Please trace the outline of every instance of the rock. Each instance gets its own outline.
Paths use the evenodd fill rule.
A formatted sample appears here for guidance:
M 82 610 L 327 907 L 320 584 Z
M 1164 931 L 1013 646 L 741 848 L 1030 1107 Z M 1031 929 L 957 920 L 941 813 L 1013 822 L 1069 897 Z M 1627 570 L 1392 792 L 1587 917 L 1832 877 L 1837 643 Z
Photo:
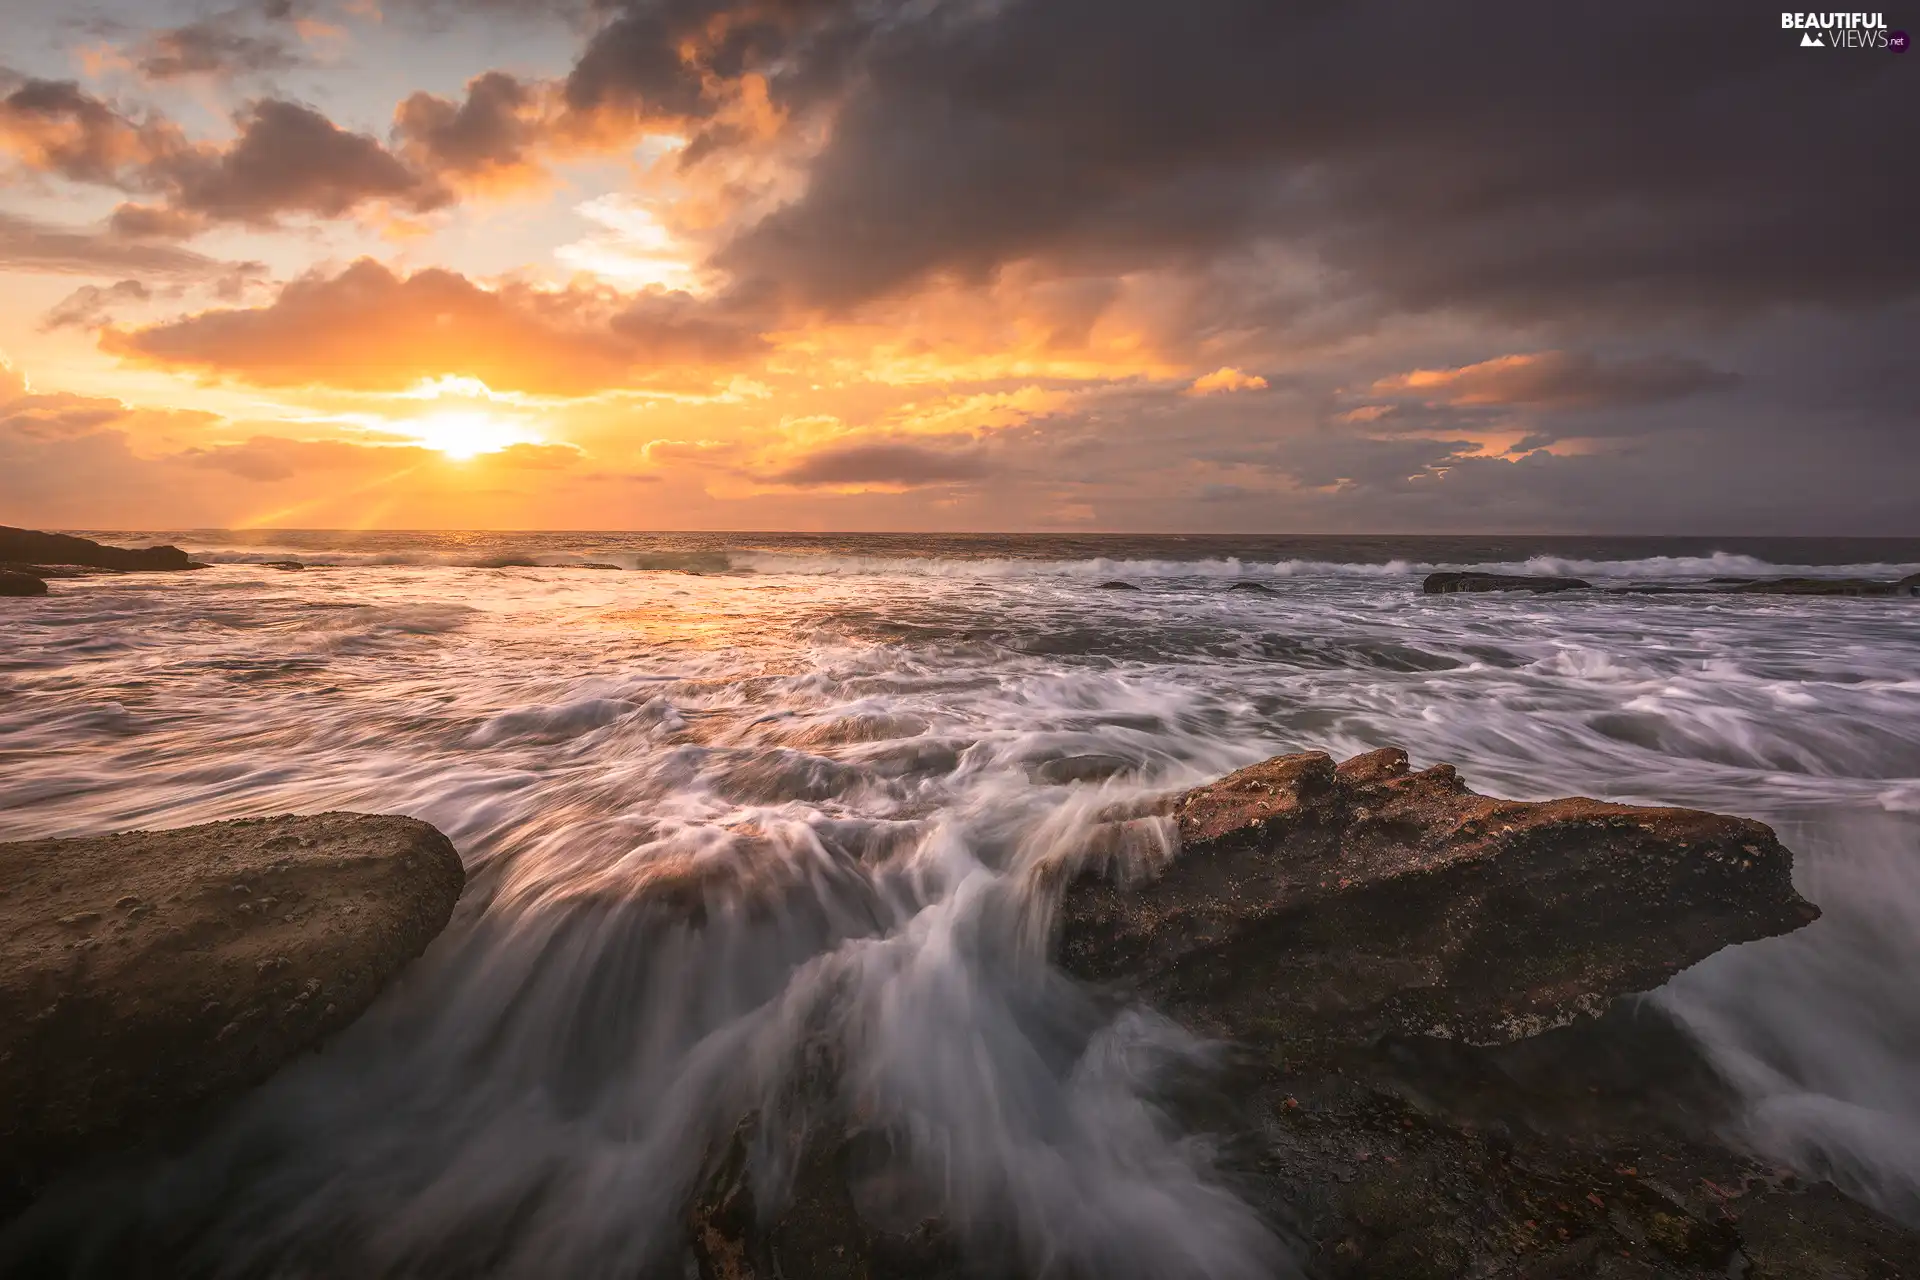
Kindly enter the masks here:
M 48 593 L 47 583 L 40 577 L 10 570 L 0 570 L 0 597 L 13 597 L 42 596 Z
M 1875 596 L 1920 595 L 1920 575 L 1914 575 L 1896 582 L 1853 578 L 1833 579 L 1790 577 L 1750 581 L 1726 588 L 1728 594 L 1745 594 L 1807 596 Z
M 963 1258 L 951 1231 L 933 1217 L 901 1232 L 867 1221 L 859 1213 L 853 1190 L 861 1148 L 885 1147 L 875 1135 L 846 1136 L 839 1127 L 785 1135 L 785 1153 L 794 1165 L 785 1186 L 755 1169 L 779 1168 L 780 1160 L 752 1159 L 764 1118 L 756 1114 L 741 1123 L 706 1176 L 688 1215 L 688 1240 L 701 1280 L 968 1280 L 1018 1280 L 1016 1271 Z
M 1135 766 L 1132 762 L 1116 756 L 1100 754 L 1082 754 L 1045 761 L 1032 770 L 1029 775 L 1032 780 L 1046 785 L 1061 785 L 1086 782 L 1100 782 L 1132 770 Z
M 306 566 L 303 561 L 289 560 L 260 562 L 260 567 L 286 571 L 302 571 Z
M 1231 1038 L 1281 1049 L 1365 1042 L 1389 1033 L 1431 1035 L 1478 1044 L 1503 1044 L 1602 1010 L 1614 996 L 1651 989 L 1724 945 L 1791 931 L 1819 915 L 1791 886 L 1791 855 L 1761 823 L 1688 810 L 1632 807 L 1579 798 L 1531 803 L 1477 796 L 1445 765 L 1410 773 L 1405 752 L 1390 747 L 1336 765 L 1321 752 L 1275 758 L 1189 792 L 1172 806 L 1181 850 L 1155 878 L 1141 886 L 1083 877 L 1066 891 L 1060 914 L 1060 956 L 1067 970 L 1092 980 L 1125 982 L 1155 1006 Z
M 1572 799 L 1530 804 L 1475 796 L 1446 765 L 1411 773 L 1402 752 L 1387 748 L 1335 765 L 1320 753 L 1276 758 L 1185 794 L 1165 807 L 1181 846 L 1153 878 L 1129 885 L 1087 875 L 1064 888 L 1059 953 L 1069 970 L 1120 987 L 1239 1046 L 1232 1077 L 1216 1085 L 1240 1112 L 1217 1127 L 1237 1186 L 1275 1224 L 1313 1280 L 1451 1280 L 1455 1277 L 1866 1280 L 1920 1274 L 1920 1237 L 1856 1202 L 1727 1148 L 1721 1140 L 1739 1105 L 1687 1032 L 1648 1000 L 1630 996 L 1728 943 L 1788 931 L 1818 914 L 1791 889 L 1790 856 L 1765 826 L 1737 818 Z
M 1591 583 L 1581 578 L 1460 572 L 1438 572 L 1428 575 L 1423 584 L 1424 594 L 1443 594 L 1463 592 L 1527 591 L 1538 593 L 1548 593 L 1591 588 Z
M 1120 580 L 1110 580 L 1099 584 L 1097 589 L 1115 591 L 1137 591 L 1142 590 L 1138 585 Z
M 1260 582 L 1243 580 L 1235 582 L 1228 587 L 1227 591 L 1251 592 L 1269 594 L 1273 593 L 1273 588 L 1267 584 Z
M 430 825 L 406 817 L 330 813 L 223 822 L 172 830 L 0 844 L 0 1202 L 23 1199 L 53 1174 L 93 1153 L 133 1142 L 182 1113 L 232 1097 L 354 1019 L 446 924 L 465 879 L 452 843 Z
M 117 548 L 69 535 L 45 533 L 0 525 L 0 561 L 71 565 L 126 571 L 180 570 L 201 567 L 190 560 L 184 551 L 172 546 L 157 546 L 140 549 Z

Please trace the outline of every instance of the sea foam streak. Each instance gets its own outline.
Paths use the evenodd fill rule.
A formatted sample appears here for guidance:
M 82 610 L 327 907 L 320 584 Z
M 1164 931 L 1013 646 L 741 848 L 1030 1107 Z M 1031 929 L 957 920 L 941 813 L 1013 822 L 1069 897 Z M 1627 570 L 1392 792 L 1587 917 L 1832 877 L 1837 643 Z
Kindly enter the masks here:
M 897 1156 L 892 1176 L 856 1186 L 866 1212 L 906 1225 L 937 1212 L 982 1246 L 1114 1277 L 1241 1277 L 1285 1271 L 1272 1238 L 1168 1099 L 1212 1070 L 1218 1050 L 1145 1009 L 1114 1009 L 1047 965 L 1044 871 L 1080 857 L 1095 812 L 1119 797 L 1201 781 L 1276 751 L 1406 745 L 1418 762 L 1450 761 L 1484 791 L 1696 804 L 1778 823 L 1827 919 L 1798 934 L 1716 955 L 1664 993 L 1753 1101 L 1746 1139 L 1918 1222 L 1920 1087 L 1901 1047 L 1920 1039 L 1920 1003 L 1892 977 L 1920 967 L 1920 805 L 1920 697 L 1912 612 L 1900 601 L 1422 598 L 1406 564 L 1263 561 L 1151 546 L 1077 560 L 1048 544 L 938 561 L 853 539 L 835 548 L 730 550 L 729 572 L 703 575 L 362 562 L 291 575 L 234 562 L 191 575 L 80 580 L 8 617 L 0 667 L 0 838 L 338 807 L 415 813 L 448 831 L 468 859 L 472 885 L 455 923 L 395 992 L 326 1052 L 278 1078 L 196 1148 L 55 1198 L 6 1240 L 85 1271 L 118 1275 L 116 1246 L 224 1275 L 343 1254 L 360 1274 L 622 1275 L 677 1262 L 678 1210 L 709 1149 L 751 1110 L 803 1121 L 853 1114 Z M 513 535 L 537 556 L 710 555 L 714 543 L 617 545 Z M 357 549 L 309 537 L 302 554 L 442 557 L 445 540 Z M 1111 781 L 1049 786 L 1045 763 L 1098 756 Z M 783 572 L 763 557 L 839 557 L 832 573 Z M 482 539 L 458 553 L 477 561 L 513 550 Z M 1493 548 L 1484 563 L 1529 564 L 1530 551 Z M 1272 593 L 1226 591 L 1240 577 L 1272 579 Z M 1132 575 L 1145 591 L 1101 592 L 1106 577 Z

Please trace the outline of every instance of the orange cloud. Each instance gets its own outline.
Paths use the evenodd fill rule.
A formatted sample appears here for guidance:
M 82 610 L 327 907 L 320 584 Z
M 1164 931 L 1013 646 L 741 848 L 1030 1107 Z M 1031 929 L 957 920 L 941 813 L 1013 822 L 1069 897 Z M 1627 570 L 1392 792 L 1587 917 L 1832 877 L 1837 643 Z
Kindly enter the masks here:
M 1591 354 L 1553 351 L 1513 354 L 1451 369 L 1418 369 L 1376 381 L 1370 389 L 1376 394 L 1413 396 L 1431 403 L 1461 407 L 1494 406 L 1563 410 L 1650 403 L 1673 399 L 1730 384 L 1735 379 L 1694 360 L 1656 355 L 1603 362 Z
M 265 307 L 216 310 L 134 330 L 103 329 L 101 347 L 129 362 L 266 386 L 322 386 L 361 391 L 400 391 L 428 379 L 470 377 L 497 391 L 574 397 L 634 385 L 642 371 L 707 366 L 753 351 L 758 343 L 750 325 L 708 315 L 687 295 L 653 294 L 630 298 L 582 287 L 549 292 L 514 283 L 489 290 L 452 271 L 431 268 L 403 278 L 371 259 L 360 260 L 336 276 L 310 275 L 291 282 Z
M 1197 396 L 1253 390 L 1265 390 L 1268 386 L 1267 380 L 1261 376 L 1248 374 L 1238 368 L 1222 367 L 1195 380 L 1187 389 L 1187 394 Z

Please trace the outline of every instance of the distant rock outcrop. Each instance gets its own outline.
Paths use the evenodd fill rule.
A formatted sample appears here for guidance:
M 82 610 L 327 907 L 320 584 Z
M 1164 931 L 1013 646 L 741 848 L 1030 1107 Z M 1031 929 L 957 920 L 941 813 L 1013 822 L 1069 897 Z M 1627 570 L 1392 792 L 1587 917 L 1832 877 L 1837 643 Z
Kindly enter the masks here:
M 1920 596 L 1920 573 L 1894 581 L 1854 578 L 1823 578 L 1795 576 L 1766 579 L 1714 577 L 1704 583 L 1634 584 L 1597 588 L 1609 594 L 1648 595 L 1762 595 L 1832 597 L 1871 597 Z M 1578 578 L 1447 571 L 1429 574 L 1422 585 L 1424 594 L 1440 594 L 1515 591 L 1542 593 L 1596 589 L 1591 582 Z
M 1539 593 L 1549 593 L 1592 588 L 1592 583 L 1580 578 L 1462 572 L 1438 572 L 1428 575 L 1423 584 L 1424 594 L 1445 594 L 1469 592 L 1525 591 Z
M 139 549 L 113 547 L 75 536 L 0 526 L 0 563 L 12 566 L 81 566 L 120 571 L 170 571 L 202 567 L 192 562 L 184 551 L 172 546 L 156 546 Z
M 465 881 L 461 861 L 447 838 L 425 822 L 403 817 L 329 813 L 215 823 L 172 830 L 0 844 L 0 1207 L 18 1202 L 66 1165 L 132 1139 L 196 1107 L 235 1095 L 354 1019 L 446 924 Z

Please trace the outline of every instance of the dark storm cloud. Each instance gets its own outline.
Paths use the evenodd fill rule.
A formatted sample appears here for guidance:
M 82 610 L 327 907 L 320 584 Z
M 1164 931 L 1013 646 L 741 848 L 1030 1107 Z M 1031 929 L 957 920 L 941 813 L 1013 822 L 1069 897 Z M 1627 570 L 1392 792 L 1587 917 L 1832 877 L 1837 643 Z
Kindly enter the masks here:
M 899 7 L 819 3 L 629 3 L 589 46 L 568 87 L 577 106 L 627 97 L 658 113 L 700 119 L 714 111 L 713 77 L 757 69 L 789 110 L 833 105 L 832 139 L 812 166 L 805 195 L 741 234 L 717 259 L 742 277 L 772 281 L 810 303 L 849 305 L 939 272 L 978 277 L 1010 259 L 1088 256 L 1118 267 L 1202 261 L 1268 237 L 1311 248 L 1353 283 L 1406 307 L 1456 307 L 1520 318 L 1558 315 L 1565 307 L 1738 313 L 1784 302 L 1846 303 L 1904 295 L 1920 284 L 1920 174 L 1890 158 L 1920 150 L 1920 85 L 1906 59 L 1862 52 L 1809 57 L 1766 12 L 1728 2 L 1676 5 L 1637 0 L 1572 13 L 1526 0 L 1489 0 L 1465 7 L 1396 0 L 1337 5 L 1266 0 L 1059 0 Z
M 853 56 L 875 25 L 888 20 L 885 6 L 841 0 L 607 0 L 598 7 L 614 15 L 593 37 L 566 84 L 567 102 L 579 111 L 626 108 L 643 115 L 699 120 L 709 115 L 722 101 L 712 91 L 715 83 L 738 79 L 744 72 L 776 69 L 785 101 L 810 103 L 854 67 Z M 901 20 L 914 21 L 913 11 L 901 10 Z
M 760 478 L 768 482 L 799 487 L 870 485 L 916 487 L 978 479 L 990 473 L 992 468 L 977 452 L 944 450 L 903 443 L 866 443 L 826 447 L 777 472 Z

